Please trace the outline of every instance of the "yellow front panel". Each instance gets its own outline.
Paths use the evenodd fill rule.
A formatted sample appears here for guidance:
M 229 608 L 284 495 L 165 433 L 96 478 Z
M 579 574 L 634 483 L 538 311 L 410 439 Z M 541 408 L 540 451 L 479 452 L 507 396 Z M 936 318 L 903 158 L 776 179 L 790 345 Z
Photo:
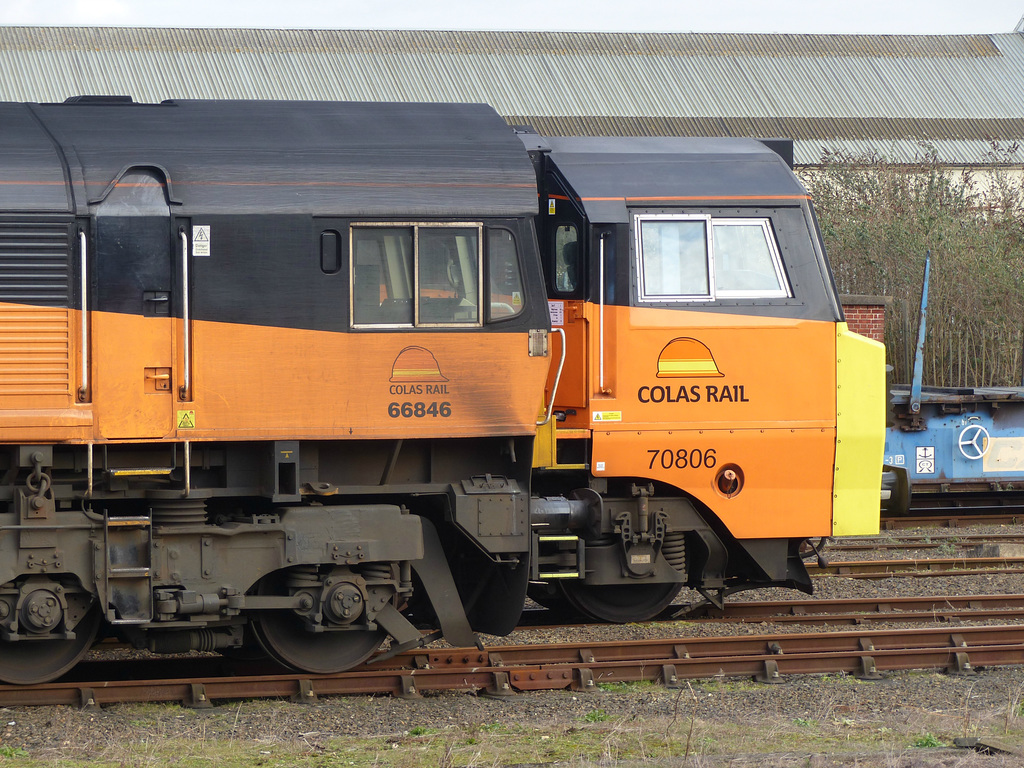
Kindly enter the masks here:
M 882 344 L 849 331 L 844 322 L 837 326 L 837 409 L 838 433 L 836 449 L 832 535 L 861 535 L 879 533 L 881 474 L 884 439 L 886 399 L 885 376 L 885 350 Z

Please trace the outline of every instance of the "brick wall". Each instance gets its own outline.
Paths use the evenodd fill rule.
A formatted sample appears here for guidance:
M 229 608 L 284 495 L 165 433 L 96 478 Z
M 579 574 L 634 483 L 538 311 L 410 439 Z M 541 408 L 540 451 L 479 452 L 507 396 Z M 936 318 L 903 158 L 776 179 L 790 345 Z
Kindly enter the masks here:
M 885 309 L 890 300 L 884 297 L 853 295 L 845 295 L 840 297 L 848 324 L 851 330 L 862 335 L 884 343 Z

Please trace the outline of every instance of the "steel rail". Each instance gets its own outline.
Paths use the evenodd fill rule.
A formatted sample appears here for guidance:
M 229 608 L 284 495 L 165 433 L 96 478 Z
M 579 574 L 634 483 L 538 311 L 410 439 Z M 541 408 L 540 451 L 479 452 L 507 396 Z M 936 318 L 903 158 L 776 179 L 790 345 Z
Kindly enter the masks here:
M 960 514 L 954 514 L 948 509 L 941 509 L 935 515 L 907 517 L 882 517 L 880 526 L 885 530 L 896 530 L 900 529 L 938 527 L 943 528 L 956 528 L 983 525 L 1014 525 L 1024 523 L 1024 515 L 1019 511 L 1014 514 L 1005 512 L 1000 514 L 992 513 L 965 514 L 963 509 L 958 510 Z
M 381 694 L 414 697 L 426 690 L 474 690 L 499 695 L 520 691 L 565 689 L 592 690 L 603 682 L 658 680 L 676 686 L 680 680 L 705 677 L 753 676 L 770 683 L 787 674 L 849 673 L 872 679 L 881 671 L 937 669 L 970 674 L 980 665 L 1024 665 L 1024 626 L 941 629 L 873 631 L 706 638 L 680 637 L 639 641 L 493 647 L 483 652 L 472 649 L 453 649 L 403 654 L 387 662 L 336 675 L 281 674 L 240 677 L 192 677 L 192 659 L 181 661 L 183 679 L 60 682 L 34 686 L 0 686 L 0 706 L 62 705 L 97 706 L 110 703 L 175 701 L 197 707 L 211 706 L 213 700 L 280 697 L 309 702 L 321 695 Z
M 829 600 L 757 601 L 735 601 L 726 604 L 724 611 L 710 610 L 706 615 L 707 619 L 730 622 L 770 621 L 774 623 L 842 623 L 935 621 L 1024 618 L 1024 594 L 1000 595 L 903 597 L 889 598 L 853 598 Z
M 835 539 L 827 543 L 824 551 L 857 551 L 887 549 L 937 549 L 943 547 L 952 547 L 964 549 L 989 544 L 1024 544 L 1024 534 L 979 534 L 965 535 L 947 534 L 939 536 L 923 534 L 911 534 L 886 539 L 874 537 L 863 537 Z
M 960 557 L 950 558 L 861 561 L 835 561 L 824 566 L 813 563 L 807 564 L 807 569 L 811 576 L 835 575 L 856 578 L 886 578 L 893 575 L 912 576 L 924 576 L 973 575 L 997 573 L 1024 573 L 1024 557 L 986 557 L 976 558 Z
M 904 597 L 894 598 L 857 598 L 826 600 L 784 600 L 780 601 L 736 600 L 726 603 L 724 611 L 706 603 L 692 605 L 690 613 L 679 613 L 688 606 L 680 604 L 671 605 L 652 621 L 668 621 L 757 622 L 815 624 L 859 624 L 869 622 L 971 621 L 996 619 L 1007 620 L 1024 619 L 1024 594 L 1001 594 L 997 595 Z M 554 614 L 547 609 L 529 609 L 524 612 L 519 624 L 521 630 L 594 624 L 593 620 L 582 616 L 569 617 Z

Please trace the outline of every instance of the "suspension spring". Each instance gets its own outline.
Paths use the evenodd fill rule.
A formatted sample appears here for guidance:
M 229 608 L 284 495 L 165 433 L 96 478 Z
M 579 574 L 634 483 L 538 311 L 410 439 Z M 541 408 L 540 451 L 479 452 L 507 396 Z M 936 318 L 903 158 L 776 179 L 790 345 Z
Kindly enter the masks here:
M 686 557 L 685 534 L 681 532 L 666 533 L 661 549 L 662 554 L 665 559 L 677 572 L 684 573 L 686 569 Z
M 392 581 L 394 577 L 390 563 L 370 563 L 363 566 L 360 572 L 364 579 L 369 583 Z

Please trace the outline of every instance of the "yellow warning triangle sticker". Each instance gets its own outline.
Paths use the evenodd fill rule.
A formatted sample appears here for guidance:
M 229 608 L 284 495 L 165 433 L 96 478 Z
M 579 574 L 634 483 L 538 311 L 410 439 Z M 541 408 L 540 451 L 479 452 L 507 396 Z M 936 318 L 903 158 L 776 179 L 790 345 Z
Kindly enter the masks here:
M 195 410 L 184 410 L 177 412 L 177 429 L 195 429 Z

